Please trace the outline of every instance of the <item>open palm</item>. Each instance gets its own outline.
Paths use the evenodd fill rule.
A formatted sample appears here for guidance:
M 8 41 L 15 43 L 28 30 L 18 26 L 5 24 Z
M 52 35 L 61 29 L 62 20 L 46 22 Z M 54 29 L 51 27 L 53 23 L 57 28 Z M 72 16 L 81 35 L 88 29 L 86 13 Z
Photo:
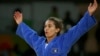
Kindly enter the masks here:
M 93 5 L 91 2 L 90 5 L 88 7 L 88 11 L 90 15 L 94 15 L 93 14 L 96 10 L 98 6 L 97 1 L 95 0 L 94 1 Z
M 22 13 L 21 13 L 17 11 L 17 12 L 14 13 L 14 16 L 13 16 L 17 24 L 20 24 L 21 23 L 23 18 Z

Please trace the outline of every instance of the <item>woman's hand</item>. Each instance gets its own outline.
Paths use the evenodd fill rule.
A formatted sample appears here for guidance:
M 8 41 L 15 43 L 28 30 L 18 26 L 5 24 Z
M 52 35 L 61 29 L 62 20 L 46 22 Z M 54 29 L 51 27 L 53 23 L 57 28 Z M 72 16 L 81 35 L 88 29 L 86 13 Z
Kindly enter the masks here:
M 96 10 L 98 6 L 98 4 L 96 0 L 94 0 L 94 1 L 93 5 L 91 2 L 90 5 L 88 7 L 88 11 L 91 17 L 92 14 L 93 16 L 93 14 Z
M 22 21 L 23 17 L 21 12 L 17 11 L 15 11 L 14 13 L 14 17 L 13 15 L 15 21 L 16 21 L 17 24 L 20 24 Z

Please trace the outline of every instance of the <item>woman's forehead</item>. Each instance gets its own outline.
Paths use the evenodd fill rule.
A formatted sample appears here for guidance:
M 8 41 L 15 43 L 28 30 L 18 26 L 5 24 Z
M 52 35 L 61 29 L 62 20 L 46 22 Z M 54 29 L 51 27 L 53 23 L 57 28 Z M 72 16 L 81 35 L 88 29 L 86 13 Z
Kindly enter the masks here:
M 50 20 L 47 20 L 45 23 L 45 25 L 49 25 L 48 24 L 54 25 L 54 21 Z
M 44 23 L 46 24 L 50 24 L 48 23 L 52 24 L 55 22 L 52 20 L 48 20 Z

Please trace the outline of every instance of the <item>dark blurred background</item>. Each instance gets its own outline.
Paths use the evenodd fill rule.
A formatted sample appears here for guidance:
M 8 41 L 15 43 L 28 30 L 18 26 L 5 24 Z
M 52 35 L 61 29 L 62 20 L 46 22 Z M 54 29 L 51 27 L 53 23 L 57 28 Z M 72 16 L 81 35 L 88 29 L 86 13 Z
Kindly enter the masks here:
M 36 55 L 33 49 L 30 48 L 30 47 L 24 40 L 17 36 L 16 35 L 15 33 L 17 26 L 13 18 L 13 12 L 16 8 L 20 8 L 22 11 L 24 18 L 24 20 L 23 21 L 33 29 L 37 31 L 39 35 L 44 35 L 43 32 L 43 25 L 45 21 L 48 17 L 53 16 L 57 17 L 63 20 L 64 25 L 64 29 L 63 32 L 68 30 L 71 27 L 77 23 L 81 18 L 87 10 L 87 8 L 90 2 L 93 2 L 93 0 L 0 0 L 0 56 L 36 56 Z M 75 43 L 71 49 L 71 50 L 68 55 L 69 56 L 100 56 L 100 0 L 97 0 L 99 4 L 99 6 L 95 14 L 94 15 L 98 22 L 96 26 L 91 29 L 90 31 L 85 34 Z

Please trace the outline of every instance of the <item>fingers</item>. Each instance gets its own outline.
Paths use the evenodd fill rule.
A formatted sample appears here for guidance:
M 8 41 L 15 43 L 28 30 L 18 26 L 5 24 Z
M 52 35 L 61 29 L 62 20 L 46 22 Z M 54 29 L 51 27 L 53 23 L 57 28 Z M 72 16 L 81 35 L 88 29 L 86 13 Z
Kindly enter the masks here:
M 92 3 L 89 4 L 89 8 L 92 7 L 93 8 L 97 8 L 98 4 L 97 5 L 97 0 L 94 0 L 94 1 L 93 5 Z
M 96 8 L 98 7 L 97 0 L 94 0 L 93 7 Z
M 94 4 L 92 5 L 97 6 L 97 2 L 98 1 L 94 0 Z
M 16 19 L 16 16 L 14 14 L 13 18 Z
M 92 5 L 92 3 L 90 3 L 88 7 L 88 9 L 91 9 Z
M 98 1 L 94 0 L 95 5 L 97 2 Z
M 90 8 L 92 5 L 92 3 L 90 3 L 89 6 Z
M 18 12 L 15 12 L 13 17 L 14 17 L 15 20 L 17 24 L 20 24 L 22 21 L 22 13 Z
M 14 13 L 13 17 L 16 21 L 17 18 L 16 14 Z
M 15 12 L 14 14 L 14 18 L 17 19 L 23 16 L 22 15 L 20 12 Z

